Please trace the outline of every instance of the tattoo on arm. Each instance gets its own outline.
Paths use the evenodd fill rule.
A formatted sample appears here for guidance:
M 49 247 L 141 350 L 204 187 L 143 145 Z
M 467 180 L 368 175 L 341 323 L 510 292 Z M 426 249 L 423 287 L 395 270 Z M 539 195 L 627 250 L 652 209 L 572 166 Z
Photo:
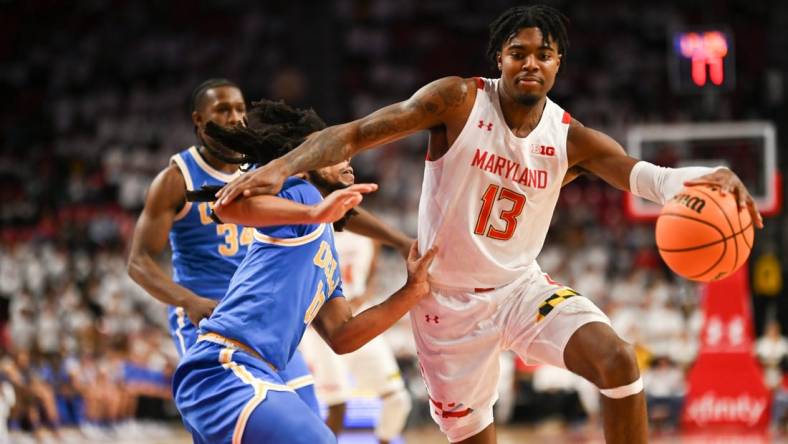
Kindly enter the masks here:
M 435 81 L 418 91 L 408 100 L 385 107 L 366 117 L 350 123 L 327 128 L 309 139 L 298 148 L 282 157 L 292 174 L 334 164 L 349 158 L 364 149 L 388 143 L 442 123 L 447 111 L 464 103 L 468 93 L 468 89 L 463 78 L 447 78 Z
M 339 127 L 329 127 L 314 135 L 309 138 L 297 148 L 293 150 L 281 157 L 281 161 L 286 165 L 289 175 L 300 173 L 335 164 L 340 162 L 345 159 L 349 158 L 348 151 L 348 144 L 339 134 Z
M 359 129 L 359 148 L 364 148 L 389 142 L 411 134 L 416 131 L 430 128 L 442 122 L 442 118 L 448 110 L 462 104 L 467 96 L 467 90 L 462 79 L 441 79 L 426 86 L 416 93 L 407 101 L 385 108 L 369 117 L 369 123 L 362 120 Z

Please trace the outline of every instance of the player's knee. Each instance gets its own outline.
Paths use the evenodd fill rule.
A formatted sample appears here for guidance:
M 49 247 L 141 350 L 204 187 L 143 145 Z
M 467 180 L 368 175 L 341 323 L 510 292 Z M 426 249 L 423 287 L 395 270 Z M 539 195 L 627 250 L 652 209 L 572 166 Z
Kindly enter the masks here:
M 618 338 L 611 347 L 606 348 L 601 358 L 597 367 L 598 377 L 598 381 L 593 381 L 598 387 L 603 388 L 617 387 L 629 384 L 637 380 L 640 376 L 635 352 L 633 346 Z
M 375 432 L 376 436 L 381 440 L 390 441 L 397 437 L 403 430 L 412 406 L 411 398 L 406 389 L 402 388 L 394 392 L 382 397 L 382 405 L 380 417 Z

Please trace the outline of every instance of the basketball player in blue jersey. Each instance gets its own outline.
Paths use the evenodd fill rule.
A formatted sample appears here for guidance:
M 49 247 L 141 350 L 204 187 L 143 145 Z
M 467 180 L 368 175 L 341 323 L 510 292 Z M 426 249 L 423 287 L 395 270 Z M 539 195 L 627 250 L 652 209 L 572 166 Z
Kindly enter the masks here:
M 276 370 L 288 363 L 310 322 L 336 353 L 348 353 L 358 348 L 388 328 L 429 292 L 427 271 L 436 250 L 432 249 L 419 259 L 414 246 L 408 259 L 408 280 L 403 287 L 384 302 L 354 317 L 342 293 L 341 275 L 330 222 L 346 220 L 346 213 L 361 201 L 363 194 L 378 188 L 372 184 L 353 185 L 353 173 L 344 163 L 329 170 L 312 172 L 307 175 L 314 184 L 296 177 L 289 178 L 278 195 L 242 199 L 216 214 L 222 221 L 255 227 L 254 241 L 231 281 L 228 291 L 208 319 L 201 321 L 198 342 L 189 349 L 175 372 L 173 383 L 176 404 L 197 443 L 328 443 L 337 441 L 324 422 L 289 389 Z M 281 103 L 263 101 L 256 104 L 249 116 L 250 128 L 236 127 L 233 132 L 211 124 L 207 131 L 224 144 L 246 153 L 255 163 L 264 163 L 297 145 L 310 133 L 325 126 L 313 111 L 295 110 Z
M 246 106 L 240 87 L 225 79 L 209 79 L 195 89 L 192 96 L 193 109 L 192 118 L 200 145 L 191 147 L 173 156 L 170 165 L 158 174 L 149 190 L 144 208 L 135 227 L 128 264 L 128 271 L 131 278 L 157 299 L 169 306 L 170 331 L 180 356 L 197 340 L 195 325 L 208 316 L 226 292 L 230 281 L 253 239 L 253 230 L 229 223 L 217 225 L 210 219 L 208 203 L 193 203 L 185 201 L 185 192 L 209 185 L 222 185 L 239 175 L 240 155 L 215 144 L 204 132 L 207 121 L 223 126 L 242 125 L 246 117 Z M 319 408 L 314 389 L 314 382 L 300 353 L 296 353 L 291 362 L 281 368 L 283 381 L 297 391 L 316 412 Z M 162 270 L 156 260 L 165 249 L 168 239 L 172 252 L 172 279 Z

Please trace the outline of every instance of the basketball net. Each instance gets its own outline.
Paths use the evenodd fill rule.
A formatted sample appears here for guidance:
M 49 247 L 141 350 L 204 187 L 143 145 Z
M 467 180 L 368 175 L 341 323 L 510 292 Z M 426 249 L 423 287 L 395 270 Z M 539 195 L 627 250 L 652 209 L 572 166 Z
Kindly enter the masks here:
M 698 357 L 688 376 L 688 392 L 686 396 L 682 416 L 683 430 L 693 431 L 723 428 L 727 430 L 765 432 L 769 424 L 770 410 L 770 394 L 764 384 L 763 373 L 752 352 L 753 348 L 752 316 L 750 306 L 748 267 L 746 263 L 736 272 L 727 278 L 704 285 L 702 291 L 704 320 L 700 338 L 700 348 Z

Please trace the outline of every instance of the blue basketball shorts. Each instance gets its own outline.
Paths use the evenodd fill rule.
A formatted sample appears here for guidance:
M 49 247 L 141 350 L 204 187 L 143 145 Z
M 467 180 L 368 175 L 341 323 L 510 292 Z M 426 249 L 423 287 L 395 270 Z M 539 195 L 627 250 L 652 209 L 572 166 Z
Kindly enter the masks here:
M 238 348 L 207 341 L 199 341 L 189 349 L 173 375 L 173 391 L 176 405 L 188 430 L 192 433 L 195 444 L 223 444 L 280 443 L 308 444 L 336 443 L 336 439 L 318 414 L 299 397 L 267 363 Z
M 300 351 L 296 350 L 286 368 L 279 371 L 281 377 L 285 384 L 294 389 L 304 402 L 308 404 L 319 415 L 319 405 L 314 386 L 314 380 Z M 171 335 L 180 359 L 184 356 L 186 352 L 197 340 L 199 333 L 181 307 L 170 307 L 168 315 Z

